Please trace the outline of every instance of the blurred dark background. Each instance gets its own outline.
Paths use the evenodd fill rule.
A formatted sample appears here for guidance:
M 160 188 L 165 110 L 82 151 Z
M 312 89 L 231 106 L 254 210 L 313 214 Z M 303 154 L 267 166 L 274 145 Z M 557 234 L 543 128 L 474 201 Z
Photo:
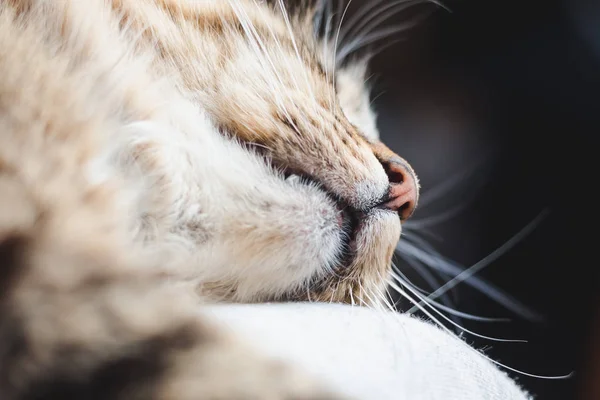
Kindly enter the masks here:
M 417 221 L 463 204 L 463 211 L 429 228 L 430 241 L 442 254 L 469 267 L 517 233 L 545 209 L 551 211 L 529 236 L 478 274 L 540 313 L 544 320 L 534 321 L 523 319 L 464 284 L 457 287 L 454 307 L 476 315 L 512 318 L 511 322 L 482 323 L 462 319 L 464 326 L 479 333 L 502 338 L 527 339 L 528 343 L 500 343 L 465 335 L 467 341 L 506 365 L 538 375 L 563 375 L 575 371 L 574 377 L 564 380 L 545 380 L 508 372 L 540 400 L 569 399 L 600 399 L 600 391 L 593 392 L 594 381 L 600 381 L 600 352 L 594 349 L 600 330 L 593 328 L 600 319 L 599 281 L 596 237 L 598 233 L 595 202 L 598 157 L 595 142 L 600 129 L 600 2 L 573 0 L 524 0 L 520 1 L 444 0 L 447 10 L 431 4 L 420 4 L 389 18 L 386 27 L 427 14 L 417 26 L 382 41 L 391 45 L 373 59 L 371 82 L 383 140 L 411 163 L 421 178 L 423 196 L 464 172 L 468 173 L 451 185 L 452 189 L 420 209 L 413 218 Z M 362 6 L 379 7 L 393 0 L 354 0 L 349 16 Z M 400 262 L 403 272 L 418 279 L 408 264 Z

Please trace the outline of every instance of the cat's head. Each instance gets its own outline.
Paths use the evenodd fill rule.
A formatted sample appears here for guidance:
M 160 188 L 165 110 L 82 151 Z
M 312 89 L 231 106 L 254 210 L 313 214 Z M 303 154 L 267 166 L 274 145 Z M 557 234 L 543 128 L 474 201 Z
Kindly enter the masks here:
M 205 293 L 240 301 L 275 299 L 312 299 L 372 303 L 379 297 L 387 282 L 392 256 L 401 232 L 401 223 L 412 214 L 418 201 L 419 185 L 415 173 L 407 162 L 380 142 L 366 84 L 366 63 L 362 61 L 339 64 L 335 62 L 335 35 L 321 29 L 325 16 L 316 7 L 304 7 L 288 13 L 279 2 L 267 7 L 253 1 L 219 1 L 219 5 L 204 11 L 202 23 L 209 27 L 214 45 L 205 43 L 199 53 L 206 54 L 206 69 L 202 71 L 198 100 L 227 139 L 240 144 L 242 151 L 229 153 L 229 177 L 223 173 L 224 180 L 238 179 L 212 208 L 227 207 L 218 223 L 220 236 L 208 239 L 203 258 L 223 269 L 201 283 Z M 199 71 L 184 76 L 189 86 L 198 85 Z

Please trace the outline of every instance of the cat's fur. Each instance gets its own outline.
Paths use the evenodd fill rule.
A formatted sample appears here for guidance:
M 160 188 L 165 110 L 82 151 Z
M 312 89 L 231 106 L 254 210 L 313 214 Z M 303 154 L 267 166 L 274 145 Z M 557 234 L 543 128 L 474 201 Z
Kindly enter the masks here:
M 316 39 L 311 4 L 289 15 L 276 5 L 250 0 L 0 0 L 0 396 L 2 400 L 57 398 L 134 399 L 324 399 L 330 396 L 293 370 L 264 359 L 194 314 L 198 301 L 324 300 L 364 304 L 380 302 L 388 275 L 391 256 L 402 229 L 397 211 L 406 217 L 417 203 L 418 184 L 410 166 L 379 142 L 361 62 L 336 69 L 333 64 L 334 40 Z M 410 187 L 394 197 L 393 182 Z

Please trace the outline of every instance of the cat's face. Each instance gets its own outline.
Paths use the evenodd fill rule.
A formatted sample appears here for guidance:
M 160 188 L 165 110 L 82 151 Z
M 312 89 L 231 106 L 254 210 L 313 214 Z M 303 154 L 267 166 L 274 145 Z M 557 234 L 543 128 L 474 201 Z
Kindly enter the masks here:
M 202 72 L 204 81 L 198 83 L 198 72 L 185 77 L 188 85 L 200 87 L 196 96 L 225 137 L 241 142 L 245 156 L 232 156 L 229 162 L 246 177 L 239 180 L 239 192 L 233 187 L 222 204 L 233 214 L 217 221 L 224 236 L 209 239 L 210 252 L 205 253 L 206 258 L 228 270 L 203 282 L 203 290 L 224 298 L 245 301 L 271 299 L 313 299 L 370 303 L 380 296 L 388 278 L 392 255 L 401 232 L 401 222 L 412 214 L 418 199 L 419 183 L 410 164 L 380 143 L 365 81 L 365 65 L 360 63 L 339 68 L 333 66 L 333 41 L 315 38 L 314 15 L 306 10 L 300 15 L 286 15 L 275 5 L 273 10 L 254 2 L 224 1 L 204 12 L 204 23 L 211 27 L 215 46 L 203 44 L 202 55 L 219 48 L 206 59 L 212 70 Z M 261 164 L 267 176 L 249 176 L 246 157 Z M 244 187 L 251 180 L 255 193 Z

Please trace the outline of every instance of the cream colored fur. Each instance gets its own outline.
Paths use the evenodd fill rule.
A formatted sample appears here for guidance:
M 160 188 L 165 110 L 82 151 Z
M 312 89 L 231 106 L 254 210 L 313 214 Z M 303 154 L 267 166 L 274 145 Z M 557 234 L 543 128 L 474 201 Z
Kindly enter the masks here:
M 337 224 L 338 209 L 322 190 L 294 179 L 286 179 L 241 142 L 224 137 L 214 124 L 232 124 L 265 129 L 245 135 L 283 135 L 281 123 L 268 119 L 273 111 L 291 115 L 302 128 L 298 144 L 283 136 L 284 141 L 266 139 L 265 147 L 275 146 L 275 155 L 316 176 L 330 189 L 360 203 L 371 203 L 387 188 L 387 177 L 367 145 L 347 146 L 327 129 L 342 129 L 330 115 L 340 113 L 334 102 L 342 104 L 349 121 L 358 126 L 369 139 L 376 139 L 377 134 L 364 85 L 364 67 L 360 65 L 337 72 L 340 99 L 333 98 L 332 89 L 305 70 L 306 61 L 296 56 L 295 49 L 261 48 L 261 39 L 248 41 L 243 32 L 234 31 L 218 35 L 188 26 L 183 12 L 212 13 L 243 21 L 251 14 L 267 25 L 265 29 L 290 38 L 286 25 L 275 12 L 255 6 L 252 2 L 194 1 L 181 5 L 181 17 L 174 20 L 152 0 L 114 1 L 115 10 L 128 16 L 124 23 L 99 2 L 34 2 L 43 12 L 37 16 L 35 9 L 27 17 L 29 23 L 43 27 L 49 45 L 56 46 L 82 69 L 81 75 L 71 74 L 63 78 L 72 86 L 85 88 L 90 81 L 99 86 L 114 127 L 99 138 L 107 143 L 94 148 L 96 155 L 87 166 L 90 182 L 98 183 L 117 174 L 126 180 L 127 194 L 135 199 L 127 216 L 137 239 L 149 250 L 160 255 L 175 280 L 193 280 L 202 294 L 217 298 L 241 301 L 275 298 L 306 288 L 309 280 L 329 274 L 335 266 L 345 233 Z M 360 250 L 353 270 L 369 268 L 358 280 L 369 290 L 383 285 L 391 250 L 400 233 L 397 217 L 389 213 L 373 213 L 359 242 Z M 153 51 L 157 46 L 169 55 L 163 59 Z M 231 52 L 231 59 L 218 63 L 224 52 Z M 334 107 L 328 110 L 316 102 L 320 99 Z M 125 24 L 127 31 L 118 31 L 118 23 Z M 93 81 L 93 76 L 102 76 L 106 82 Z M 334 160 L 335 164 L 317 165 L 325 160 Z M 64 24 L 54 28 L 51 22 Z
M 251 0 L 0 0 L 0 193 L 4 207 L 0 215 L 0 240 L 18 232 L 28 235 L 43 235 L 39 246 L 26 250 L 51 264 L 30 261 L 40 272 L 36 280 L 80 282 L 86 274 L 95 274 L 91 266 L 80 267 L 72 260 L 53 270 L 52 248 L 65 261 L 70 251 L 85 260 L 109 257 L 117 282 L 121 273 L 161 276 L 161 283 L 173 284 L 179 296 L 204 301 L 256 302 L 265 300 L 296 299 L 381 303 L 393 250 L 402 228 L 397 213 L 373 208 L 388 189 L 389 181 L 375 149 L 379 139 L 365 81 L 365 66 L 361 63 L 336 70 L 332 62 L 332 43 L 313 38 L 309 10 L 297 17 Z M 347 228 L 340 224 L 344 206 L 361 210 L 360 227 L 353 242 L 353 257 L 348 265 L 341 265 Z M 153 305 L 141 303 L 123 304 L 124 309 L 169 308 L 169 304 Z M 282 167 L 314 179 L 308 183 L 295 174 L 284 178 Z M 11 299 L 26 310 L 34 297 Z

